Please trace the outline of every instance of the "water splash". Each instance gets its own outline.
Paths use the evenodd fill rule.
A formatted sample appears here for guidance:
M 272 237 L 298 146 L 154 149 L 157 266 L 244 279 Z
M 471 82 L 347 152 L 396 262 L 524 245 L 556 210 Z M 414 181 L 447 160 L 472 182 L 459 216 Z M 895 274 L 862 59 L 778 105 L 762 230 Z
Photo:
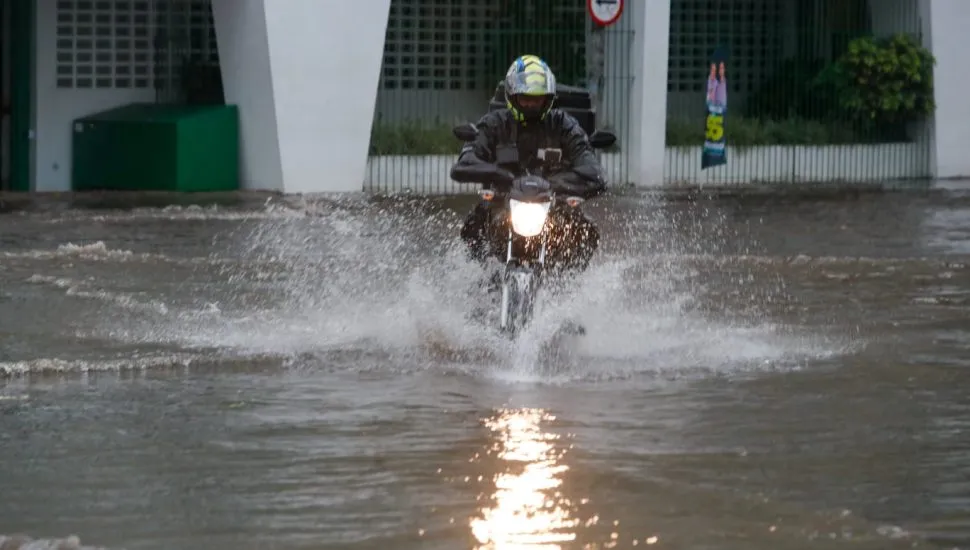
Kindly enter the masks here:
M 239 346 L 263 352 L 312 353 L 352 348 L 373 350 L 425 364 L 445 357 L 476 358 L 469 370 L 528 379 L 628 376 L 632 373 L 755 366 L 820 351 L 801 339 L 787 338 L 758 318 L 746 325 L 718 323 L 690 309 L 695 300 L 690 288 L 678 288 L 688 268 L 668 257 L 664 262 L 629 250 L 602 256 L 575 284 L 557 293 L 545 293 L 532 327 L 513 343 L 467 318 L 471 309 L 486 299 L 477 286 L 483 270 L 467 260 L 456 238 L 460 215 L 429 202 L 411 201 L 407 204 L 358 204 L 353 208 L 324 206 L 306 216 L 262 221 L 255 229 L 234 235 L 234 253 L 246 258 L 247 272 L 228 274 L 240 285 L 245 278 L 272 281 L 274 300 L 265 309 L 223 318 L 221 324 L 194 327 L 187 339 L 197 344 Z M 557 332 L 565 319 L 574 319 L 587 327 L 588 335 L 574 342 L 555 342 Z M 631 230 L 633 219 L 611 220 L 616 234 L 662 235 L 654 226 L 651 232 Z M 260 273 L 258 266 L 273 266 L 273 273 Z M 655 215 L 648 220 L 655 226 L 660 223 Z
M 804 335 L 794 337 L 758 317 L 721 321 L 698 312 L 698 291 L 689 280 L 699 276 L 690 263 L 700 258 L 696 241 L 679 235 L 673 222 L 656 213 L 641 215 L 642 207 L 599 214 L 606 244 L 591 268 L 567 288 L 543 294 L 534 324 L 514 342 L 469 319 L 470 311 L 488 300 L 478 286 L 483 270 L 466 258 L 457 237 L 462 214 L 428 199 L 388 202 L 303 200 L 300 204 L 268 205 L 264 214 L 247 212 L 248 222 L 220 238 L 205 266 L 219 268 L 209 286 L 222 288 L 219 300 L 203 289 L 186 289 L 195 295 L 174 305 L 161 298 L 137 297 L 69 278 L 35 274 L 31 282 L 53 285 L 76 297 L 102 299 L 130 311 L 121 322 L 105 317 L 100 324 L 101 335 L 129 342 L 178 344 L 183 347 L 302 358 L 331 364 L 337 355 L 369 356 L 389 368 L 426 369 L 448 364 L 462 371 L 506 379 L 544 382 L 627 377 L 639 374 L 682 376 L 691 372 L 768 368 L 827 351 Z M 150 255 L 135 255 L 96 244 L 79 247 L 66 244 L 51 254 L 101 261 L 152 261 Z M 577 339 L 558 339 L 557 332 L 567 318 L 587 327 L 587 336 Z

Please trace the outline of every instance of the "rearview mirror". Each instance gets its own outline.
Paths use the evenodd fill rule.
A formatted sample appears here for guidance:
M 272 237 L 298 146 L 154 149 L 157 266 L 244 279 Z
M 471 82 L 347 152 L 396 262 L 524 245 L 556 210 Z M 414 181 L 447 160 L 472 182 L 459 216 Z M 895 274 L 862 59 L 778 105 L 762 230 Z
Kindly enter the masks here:
M 455 137 L 464 142 L 473 141 L 477 138 L 478 130 L 471 122 L 453 127 L 452 132 Z
M 590 147 L 598 149 L 604 149 L 610 147 L 615 143 L 617 138 L 613 133 L 603 130 L 596 130 L 589 138 Z

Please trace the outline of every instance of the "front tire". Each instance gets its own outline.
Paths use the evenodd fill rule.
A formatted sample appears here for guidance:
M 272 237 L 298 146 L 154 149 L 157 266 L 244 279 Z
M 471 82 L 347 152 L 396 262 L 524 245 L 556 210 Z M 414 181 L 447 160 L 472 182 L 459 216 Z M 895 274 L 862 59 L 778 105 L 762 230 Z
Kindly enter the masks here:
M 507 270 L 502 286 L 501 315 L 501 327 L 507 334 L 514 335 L 520 333 L 531 321 L 535 303 L 535 297 L 538 286 L 538 276 L 532 269 L 516 267 Z

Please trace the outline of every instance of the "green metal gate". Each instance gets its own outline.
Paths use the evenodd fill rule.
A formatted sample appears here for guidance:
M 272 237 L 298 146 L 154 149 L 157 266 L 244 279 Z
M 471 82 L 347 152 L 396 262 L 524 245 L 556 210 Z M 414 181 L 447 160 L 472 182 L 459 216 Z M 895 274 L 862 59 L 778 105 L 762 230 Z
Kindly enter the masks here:
M 931 67 L 926 73 L 927 53 L 918 51 L 922 36 L 917 0 L 751 0 L 723 2 L 704 0 L 672 0 L 665 166 L 665 183 L 729 185 L 756 182 L 866 182 L 930 177 L 930 141 L 922 112 L 931 107 L 933 93 L 915 81 L 931 79 Z M 704 138 L 704 95 L 710 55 L 716 46 L 727 46 L 730 56 L 727 64 L 728 110 L 725 125 L 728 165 L 701 170 L 701 148 Z M 880 70 L 858 69 L 869 63 L 885 66 Z
M 441 194 L 476 192 L 477 187 L 452 183 L 448 174 L 461 145 L 449 131 L 456 124 L 479 119 L 488 109 L 488 103 L 509 65 L 520 54 L 537 54 L 549 62 L 561 84 L 587 87 L 588 73 L 597 74 L 595 67 L 602 68 L 597 127 L 611 127 L 618 135 L 619 147 L 628 142 L 625 116 L 632 84 L 629 59 L 632 42 L 632 23 L 623 20 L 590 41 L 591 27 L 584 2 L 575 0 L 392 0 L 369 153 L 369 163 L 364 185 L 365 192 Z M 627 164 L 615 151 L 601 153 L 612 181 L 626 180 Z M 602 64 L 593 66 L 601 53 Z
M 5 42 L 4 49 L 9 48 L 3 63 L 9 62 L 9 67 L 2 67 L 2 71 L 9 75 L 9 104 L 2 107 L 9 108 L 9 131 L 7 140 L 0 139 L 0 155 L 7 156 L 7 162 L 9 181 L 0 183 L 0 190 L 4 190 L 2 184 L 6 184 L 7 190 L 19 192 L 27 192 L 31 190 L 31 131 L 33 115 L 32 87 L 33 83 L 34 39 L 36 24 L 36 3 L 13 0 L 0 0 L 0 7 L 6 20 L 0 34 L 10 33 L 8 37 L 0 36 Z

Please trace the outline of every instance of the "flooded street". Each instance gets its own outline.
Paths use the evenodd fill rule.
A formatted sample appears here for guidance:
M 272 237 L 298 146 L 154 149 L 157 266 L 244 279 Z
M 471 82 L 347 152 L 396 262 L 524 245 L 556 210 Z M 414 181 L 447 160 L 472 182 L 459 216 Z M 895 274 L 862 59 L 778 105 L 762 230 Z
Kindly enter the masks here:
M 454 241 L 469 201 L 257 198 L 241 204 L 70 208 L 58 202 L 0 214 L 0 534 L 51 540 L 76 534 L 83 544 L 115 550 L 320 549 L 561 549 L 638 547 L 690 549 L 970 548 L 970 192 L 936 190 L 833 198 L 729 198 L 693 202 L 629 196 L 606 199 L 587 206 L 603 232 L 600 254 L 571 295 L 542 304 L 534 329 L 512 344 L 466 319 L 482 295 L 475 287 L 478 269 L 464 260 Z M 567 317 L 585 324 L 586 337 L 557 343 L 551 336 Z

